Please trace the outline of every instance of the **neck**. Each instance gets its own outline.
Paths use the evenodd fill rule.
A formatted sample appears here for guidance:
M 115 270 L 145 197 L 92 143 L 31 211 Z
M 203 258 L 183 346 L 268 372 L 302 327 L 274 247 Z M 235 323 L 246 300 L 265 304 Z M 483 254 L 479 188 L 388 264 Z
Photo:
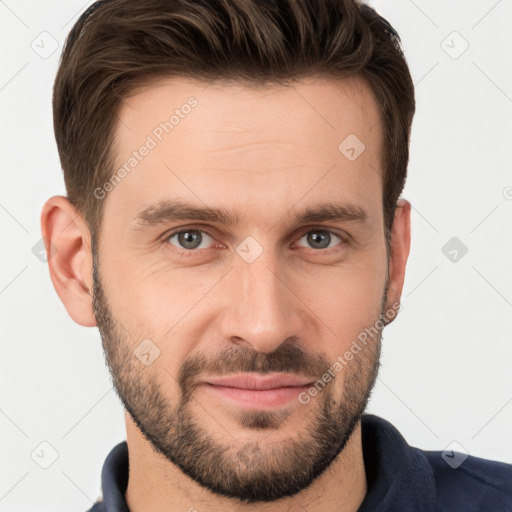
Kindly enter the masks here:
M 244 504 L 232 499 L 216 495 L 204 488 L 184 474 L 179 468 L 155 451 L 133 422 L 130 416 L 126 413 L 127 440 L 129 455 L 129 477 L 125 498 L 131 512 L 172 512 L 176 511 L 198 512 L 235 512 L 302 512 L 306 510 L 310 512 L 356 512 L 365 497 L 367 487 L 362 448 L 361 427 L 359 423 L 344 449 L 328 469 L 307 488 L 296 495 L 284 498 L 276 502 Z

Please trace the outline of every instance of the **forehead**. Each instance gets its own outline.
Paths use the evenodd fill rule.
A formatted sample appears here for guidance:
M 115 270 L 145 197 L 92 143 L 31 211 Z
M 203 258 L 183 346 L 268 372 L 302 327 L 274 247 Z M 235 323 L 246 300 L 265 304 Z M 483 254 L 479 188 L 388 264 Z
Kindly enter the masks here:
M 362 78 L 355 77 L 338 80 L 309 78 L 291 86 L 254 87 L 218 81 L 207 84 L 184 78 L 173 78 L 141 88 L 123 100 L 118 113 L 114 151 L 116 156 L 114 174 L 123 167 L 125 171 L 107 196 L 108 209 L 115 208 L 116 213 L 132 217 L 148 206 L 174 197 L 213 207 L 244 207 L 246 214 L 263 214 L 272 222 L 271 216 L 282 215 L 278 210 L 290 208 L 299 201 L 305 207 L 321 200 L 332 201 L 349 200 L 367 204 L 370 215 L 380 217 L 382 188 L 381 131 L 377 106 L 370 88 Z

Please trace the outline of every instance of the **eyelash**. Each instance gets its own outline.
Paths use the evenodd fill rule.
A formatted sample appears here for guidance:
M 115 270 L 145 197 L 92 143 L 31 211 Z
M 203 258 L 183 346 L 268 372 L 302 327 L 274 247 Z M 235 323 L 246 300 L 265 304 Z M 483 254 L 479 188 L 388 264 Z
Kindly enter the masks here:
M 215 240 L 215 237 L 209 232 L 203 229 L 192 227 L 187 228 L 181 228 L 166 234 L 162 237 L 164 242 L 169 246 L 173 247 L 172 251 L 180 252 L 188 257 L 192 256 L 196 256 L 202 251 L 210 250 L 208 249 L 190 249 L 180 248 L 169 243 L 169 241 L 173 236 L 190 231 L 196 231 L 202 234 L 206 234 Z M 334 231 L 327 229 L 322 226 L 313 227 L 308 227 L 308 230 L 302 233 L 298 240 L 299 240 L 306 235 L 313 232 L 325 232 L 337 237 L 342 241 L 334 247 L 323 249 L 319 249 L 309 248 L 309 250 L 318 253 L 322 252 L 328 254 L 333 250 L 339 250 L 337 247 L 348 244 L 348 236 L 344 236 Z

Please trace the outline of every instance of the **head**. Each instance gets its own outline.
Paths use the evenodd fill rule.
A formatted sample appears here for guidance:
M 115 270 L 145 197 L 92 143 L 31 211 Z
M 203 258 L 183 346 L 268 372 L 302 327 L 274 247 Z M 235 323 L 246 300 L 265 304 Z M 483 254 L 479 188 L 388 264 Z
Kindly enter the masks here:
M 244 501 L 269 501 L 297 493 L 321 475 L 344 449 L 366 406 L 377 375 L 383 326 L 396 317 L 410 244 L 410 205 L 399 198 L 405 183 L 414 100 L 413 83 L 395 30 L 369 7 L 352 0 L 238 1 L 111 0 L 95 2 L 78 20 L 67 39 L 54 87 L 54 125 L 68 196 L 50 198 L 42 212 L 43 233 L 58 249 L 48 258 L 52 280 L 71 317 L 82 326 L 98 326 L 114 386 L 128 414 L 152 447 L 201 485 L 215 493 Z M 299 377 L 306 385 L 296 397 L 273 405 L 242 404 L 207 384 L 211 379 L 240 373 L 273 374 L 277 372 Z

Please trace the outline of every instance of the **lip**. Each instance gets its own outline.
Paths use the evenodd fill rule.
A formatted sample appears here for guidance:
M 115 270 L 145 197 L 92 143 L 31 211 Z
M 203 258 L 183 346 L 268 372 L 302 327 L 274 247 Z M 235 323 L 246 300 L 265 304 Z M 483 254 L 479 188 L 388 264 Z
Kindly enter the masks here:
M 209 378 L 204 382 L 217 386 L 221 386 L 244 389 L 255 390 L 266 390 L 287 387 L 300 387 L 308 385 L 312 382 L 310 378 L 303 378 L 289 374 L 280 373 L 280 374 L 263 375 L 249 374 L 240 374 L 232 376 L 224 376 L 216 378 Z
M 204 388 L 208 393 L 229 403 L 249 409 L 256 410 L 278 408 L 294 400 L 298 402 L 298 395 L 302 392 L 306 391 L 311 384 L 311 380 L 291 375 L 284 374 L 264 375 L 242 374 L 234 376 L 211 378 L 204 382 Z

